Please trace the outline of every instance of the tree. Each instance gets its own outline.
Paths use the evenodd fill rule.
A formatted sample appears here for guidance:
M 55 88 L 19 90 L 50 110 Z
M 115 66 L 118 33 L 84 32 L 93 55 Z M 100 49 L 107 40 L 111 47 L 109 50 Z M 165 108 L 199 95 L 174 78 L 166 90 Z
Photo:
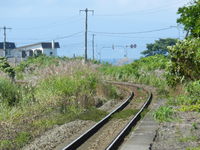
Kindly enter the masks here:
M 169 38 L 165 38 L 167 39 L 160 39 L 155 41 L 155 43 L 147 44 L 147 50 L 146 50 L 140 53 L 146 56 L 144 57 L 151 56 L 159 54 L 166 55 L 168 54 L 168 50 L 167 48 L 168 46 L 172 46 L 176 44 L 177 40 L 178 39 Z
M 200 0 L 193 0 L 189 6 L 186 6 L 179 8 L 177 14 L 180 14 L 180 18 L 177 19 L 177 23 L 179 23 L 183 25 L 184 26 L 184 30 L 186 30 L 188 35 L 189 34 L 192 37 L 200 37 Z

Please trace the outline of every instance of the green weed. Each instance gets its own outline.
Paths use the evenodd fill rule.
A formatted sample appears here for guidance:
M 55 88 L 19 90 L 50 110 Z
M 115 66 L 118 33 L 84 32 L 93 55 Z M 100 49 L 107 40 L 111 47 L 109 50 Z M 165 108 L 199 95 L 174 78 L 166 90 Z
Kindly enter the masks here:
M 197 123 L 193 122 L 195 123 L 192 123 L 192 129 L 196 129 L 194 130 L 198 129 Z
M 13 145 L 11 141 L 9 140 L 0 140 L 0 149 L 3 150 L 13 149 L 15 147 L 11 146 Z
M 22 147 L 26 144 L 28 143 L 28 142 L 31 138 L 31 134 L 27 132 L 20 132 L 15 139 L 15 142 L 18 147 Z
M 86 111 L 85 112 L 80 114 L 80 115 L 77 116 L 77 119 L 84 120 L 91 120 L 96 122 L 99 121 L 109 113 L 106 112 L 93 107 L 90 108 Z
M 135 115 L 139 110 L 135 109 L 136 110 L 130 109 L 125 109 L 127 110 L 123 110 L 114 114 L 113 116 L 112 114 L 112 118 L 119 119 L 126 119 L 131 116 Z
M 160 122 L 165 122 L 172 121 L 173 117 L 172 116 L 174 113 L 173 109 L 171 107 L 167 106 L 162 106 L 156 110 L 153 114 L 154 118 Z
M 196 136 L 186 136 L 188 137 L 183 137 L 178 140 L 181 142 L 188 142 L 197 141 L 198 139 L 198 137 Z
M 187 150 L 200 150 L 200 147 L 189 147 L 187 148 L 185 149 Z

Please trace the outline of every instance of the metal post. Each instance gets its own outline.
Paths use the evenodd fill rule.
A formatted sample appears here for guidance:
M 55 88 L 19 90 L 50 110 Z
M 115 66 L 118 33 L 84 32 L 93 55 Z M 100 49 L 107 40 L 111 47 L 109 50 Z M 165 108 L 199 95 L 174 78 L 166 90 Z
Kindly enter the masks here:
M 94 38 L 95 34 L 93 34 L 92 37 L 93 37 L 92 40 L 92 46 L 93 54 L 92 52 L 93 56 L 93 61 L 94 59 Z

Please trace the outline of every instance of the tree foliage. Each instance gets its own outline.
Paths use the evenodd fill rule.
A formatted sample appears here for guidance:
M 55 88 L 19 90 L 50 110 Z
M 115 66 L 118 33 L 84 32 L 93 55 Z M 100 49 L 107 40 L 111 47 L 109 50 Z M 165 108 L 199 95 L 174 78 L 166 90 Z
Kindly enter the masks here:
M 147 50 L 146 50 L 140 53 L 146 56 L 145 57 L 149 56 L 153 56 L 158 54 L 165 55 L 168 53 L 168 49 L 167 48 L 168 46 L 172 46 L 176 44 L 177 40 L 178 39 L 169 38 L 165 38 L 167 39 L 160 39 L 155 41 L 155 43 L 147 44 Z
M 177 13 L 180 14 L 180 18 L 177 19 L 177 23 L 179 23 L 183 25 L 184 25 L 184 29 L 193 37 L 200 37 L 200 0 L 195 0 L 188 6 L 186 6 L 179 8 Z
M 200 78 L 200 38 L 195 38 L 191 39 L 186 39 L 182 41 L 179 41 L 175 46 L 171 47 L 169 47 L 169 51 L 171 59 L 171 61 L 168 67 L 168 73 L 167 78 L 170 85 L 174 85 L 181 82 L 189 80 L 199 80 Z

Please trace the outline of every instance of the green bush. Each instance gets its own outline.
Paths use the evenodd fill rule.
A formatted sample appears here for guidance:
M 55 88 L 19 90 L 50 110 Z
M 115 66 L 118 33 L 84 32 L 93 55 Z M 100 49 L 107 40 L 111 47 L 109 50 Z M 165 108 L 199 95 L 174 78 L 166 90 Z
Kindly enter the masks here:
M 174 85 L 178 84 L 176 83 L 181 83 L 185 81 L 195 80 L 199 80 L 200 78 L 199 73 L 200 75 L 200 39 L 198 38 L 194 39 L 188 39 L 181 41 L 177 42 L 177 43 L 175 46 L 169 47 L 169 51 L 171 60 L 169 64 L 168 65 L 168 69 L 167 67 L 168 72 L 167 76 L 168 84 L 173 86 Z

